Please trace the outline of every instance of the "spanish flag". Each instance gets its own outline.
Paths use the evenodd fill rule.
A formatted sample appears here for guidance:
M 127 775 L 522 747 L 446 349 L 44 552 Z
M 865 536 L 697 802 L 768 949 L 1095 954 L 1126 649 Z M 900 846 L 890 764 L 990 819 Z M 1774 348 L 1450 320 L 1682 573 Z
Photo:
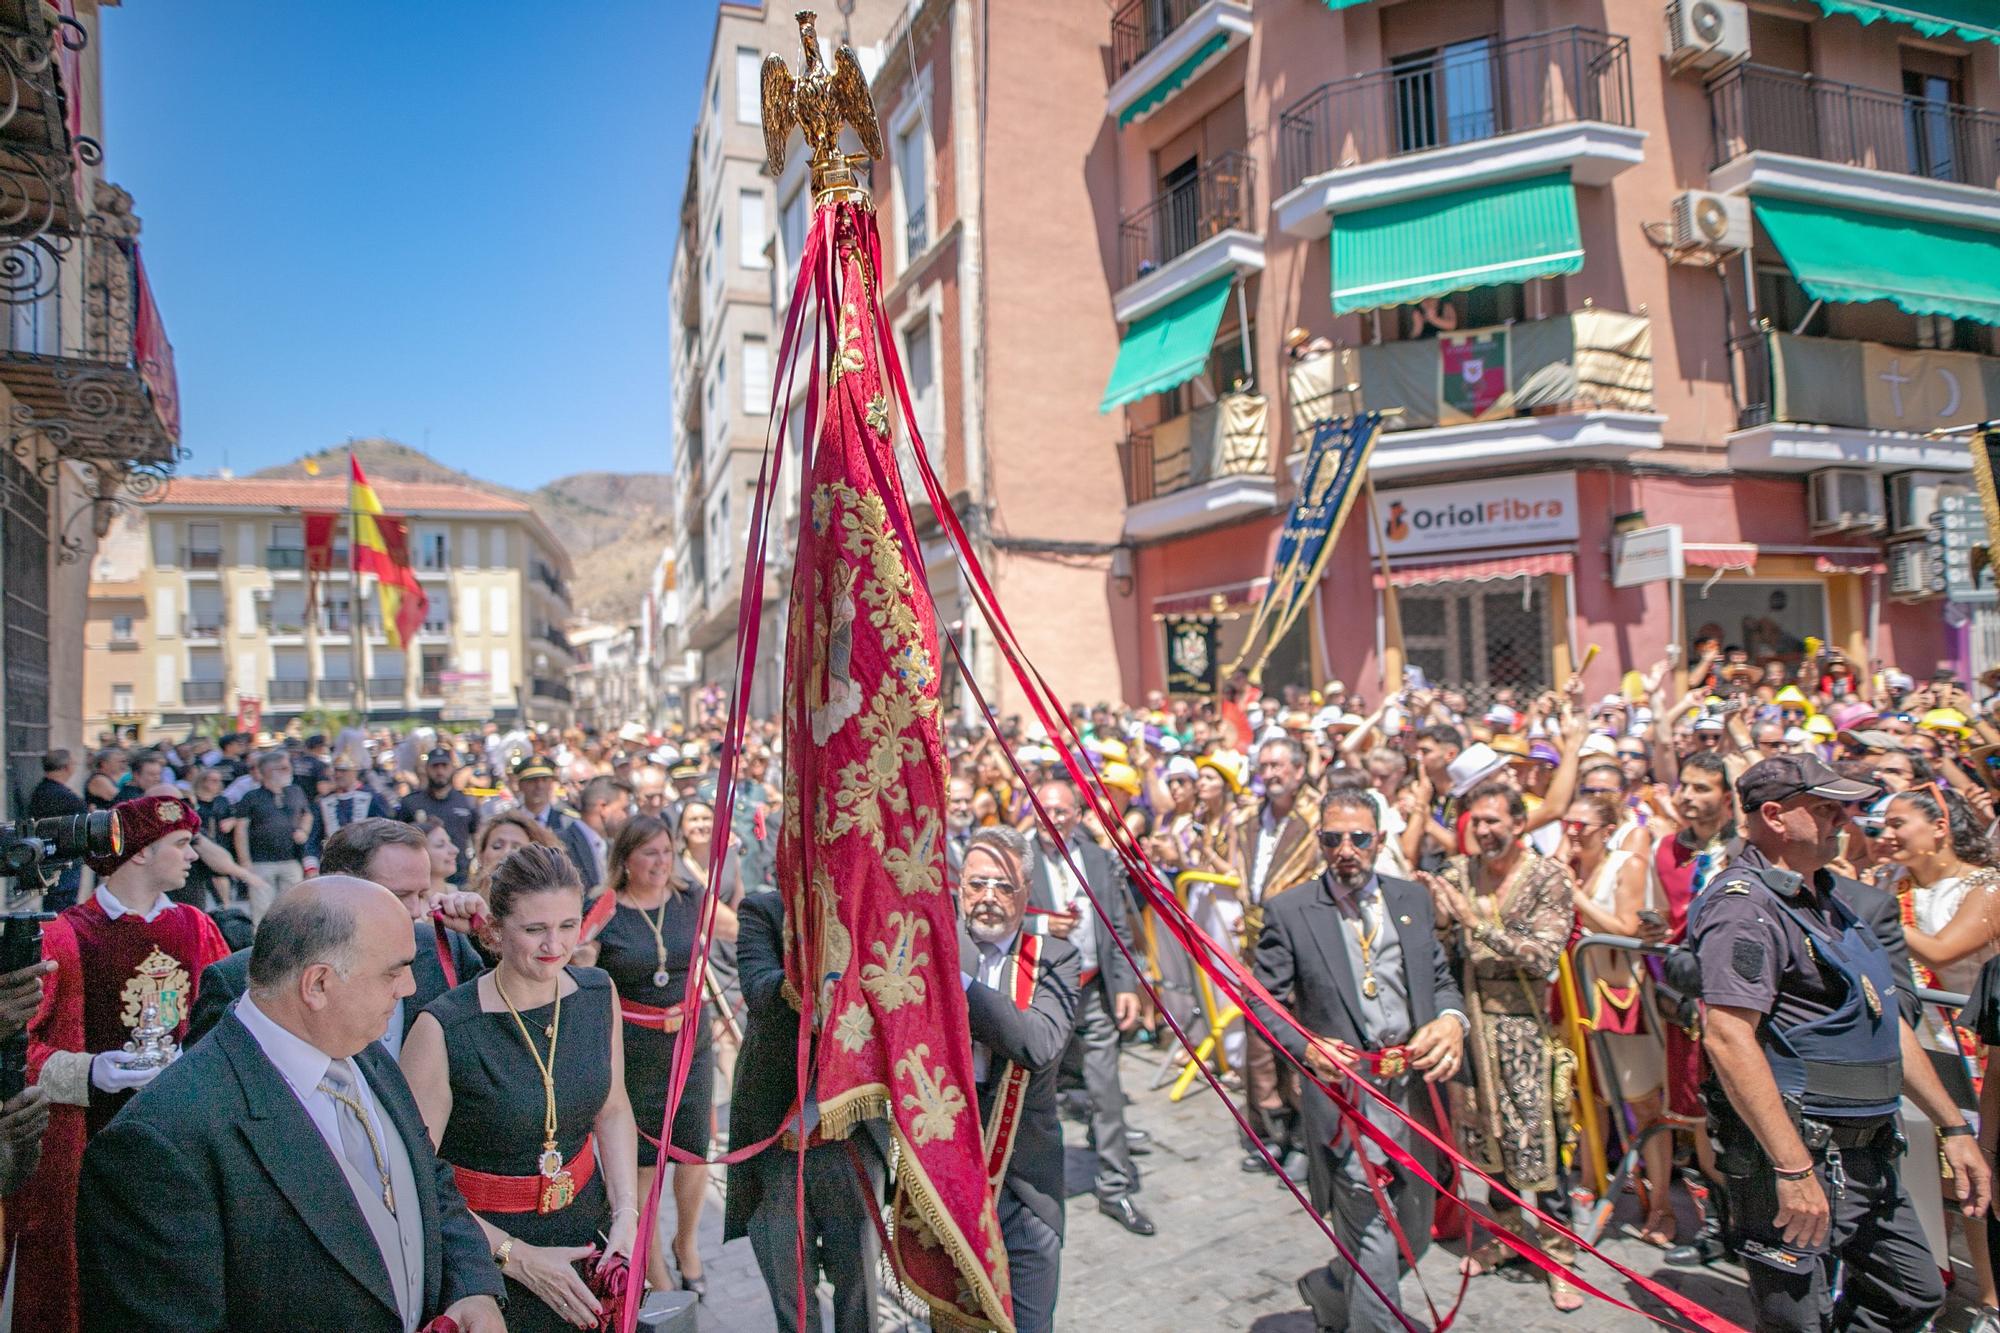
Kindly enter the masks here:
M 401 650 L 410 644 L 427 611 L 428 600 L 416 576 L 408 552 L 408 531 L 403 519 L 385 515 L 376 492 L 366 478 L 356 456 L 350 455 L 351 472 L 349 506 L 353 530 L 352 540 L 355 573 L 372 573 L 376 577 L 384 627 L 392 644 Z

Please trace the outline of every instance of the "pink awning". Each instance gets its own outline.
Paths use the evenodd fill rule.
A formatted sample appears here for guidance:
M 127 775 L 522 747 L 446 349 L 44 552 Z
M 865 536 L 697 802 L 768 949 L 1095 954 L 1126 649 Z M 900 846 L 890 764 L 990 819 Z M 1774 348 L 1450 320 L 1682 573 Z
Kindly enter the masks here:
M 1548 575 L 1570 575 L 1574 569 L 1574 557 L 1566 552 L 1551 552 L 1391 568 L 1389 579 L 1396 587 L 1409 587 L 1450 582 L 1481 582 Z M 1383 586 L 1383 576 L 1378 572 L 1373 580 L 1377 589 Z
M 1683 543 L 1683 556 L 1685 565 L 1721 571 L 1754 569 L 1759 550 L 1756 545 L 1740 543 Z
M 1888 569 L 1881 552 L 1867 548 L 1857 548 L 1852 550 L 1824 551 L 1815 555 L 1815 571 L 1826 574 L 1885 573 Z

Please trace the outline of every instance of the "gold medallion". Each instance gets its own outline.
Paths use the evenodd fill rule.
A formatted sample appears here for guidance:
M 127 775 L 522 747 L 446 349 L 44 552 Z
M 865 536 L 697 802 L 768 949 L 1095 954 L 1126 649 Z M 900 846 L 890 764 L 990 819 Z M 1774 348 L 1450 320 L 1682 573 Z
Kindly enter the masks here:
M 1361 986 L 1361 992 L 1364 997 L 1372 1000 L 1377 997 L 1379 990 L 1378 982 L 1373 974 L 1364 976 Z
M 1871 1016 L 1879 1018 L 1882 1012 L 1882 1001 L 1870 977 L 1863 975 L 1860 980 L 1864 997 Z
M 1383 1079 L 1393 1079 L 1402 1075 L 1407 1067 L 1407 1059 L 1404 1047 L 1397 1046 L 1386 1049 L 1382 1052 L 1378 1068 L 1379 1076 Z

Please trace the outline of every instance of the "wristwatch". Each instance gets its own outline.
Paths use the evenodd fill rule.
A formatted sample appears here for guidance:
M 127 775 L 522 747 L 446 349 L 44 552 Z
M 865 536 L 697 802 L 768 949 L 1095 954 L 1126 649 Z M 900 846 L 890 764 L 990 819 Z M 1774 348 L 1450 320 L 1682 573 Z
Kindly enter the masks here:
M 498 1267 L 504 1272 L 508 1263 L 515 1244 L 515 1239 L 509 1235 L 493 1252 L 493 1257 Z
M 1962 1122 L 1954 1125 L 1939 1127 L 1937 1131 L 1940 1138 L 1959 1137 L 1974 1137 L 1977 1131 L 1968 1123 Z

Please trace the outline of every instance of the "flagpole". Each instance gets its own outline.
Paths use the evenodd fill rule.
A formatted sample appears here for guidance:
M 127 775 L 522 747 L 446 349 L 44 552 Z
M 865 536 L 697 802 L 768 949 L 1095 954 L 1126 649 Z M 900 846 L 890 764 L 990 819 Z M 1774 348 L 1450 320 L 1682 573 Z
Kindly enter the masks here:
M 356 466 L 353 450 L 350 448 L 350 469 L 348 485 L 347 512 L 349 540 L 350 588 L 350 640 L 354 697 L 353 705 L 357 715 L 359 728 L 365 735 L 368 709 L 363 641 L 365 616 L 358 557 L 358 510 L 355 506 L 355 486 L 354 481 Z
M 1376 495 L 1371 476 L 1365 482 L 1367 503 L 1380 562 L 1380 571 L 1383 584 L 1381 605 L 1383 622 L 1382 687 L 1384 699 L 1401 689 L 1406 661 L 1399 605 L 1396 590 L 1391 577 L 1390 563 L 1376 502 Z

